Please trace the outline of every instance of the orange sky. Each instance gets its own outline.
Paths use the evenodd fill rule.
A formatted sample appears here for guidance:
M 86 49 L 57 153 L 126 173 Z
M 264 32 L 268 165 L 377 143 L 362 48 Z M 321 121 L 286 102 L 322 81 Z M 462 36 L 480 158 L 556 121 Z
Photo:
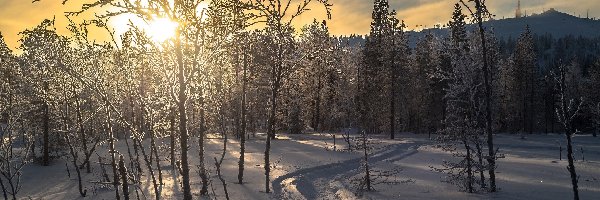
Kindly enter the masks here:
M 77 11 L 83 2 L 92 0 L 71 0 L 65 5 L 61 4 L 62 0 L 44 0 L 32 4 L 30 0 L 0 0 L 0 31 L 4 36 L 6 41 L 11 48 L 16 48 L 18 44 L 18 33 L 26 28 L 31 28 L 38 24 L 44 19 L 56 16 L 58 32 L 66 33 L 64 27 L 67 21 L 63 13 L 67 11 Z M 416 25 L 424 25 L 430 27 L 438 23 L 446 24 L 453 9 L 452 5 L 459 0 L 390 0 L 390 9 L 397 10 L 399 18 L 405 21 L 410 29 L 415 29 Z M 372 0 L 330 0 L 333 5 L 332 19 L 328 22 L 332 35 L 365 34 L 369 32 L 370 19 L 372 10 Z M 554 8 L 567 13 L 585 16 L 587 9 L 591 8 L 590 13 L 591 18 L 600 16 L 600 1 L 596 0 L 522 0 L 522 9 L 530 13 L 538 13 L 549 8 Z M 497 16 L 496 18 L 513 17 L 516 4 L 516 0 L 487 0 L 488 6 L 491 12 Z M 326 18 L 322 6 L 314 6 L 312 10 L 300 17 L 295 26 L 300 27 L 316 18 L 320 21 Z M 87 16 L 81 18 L 89 18 L 89 12 Z

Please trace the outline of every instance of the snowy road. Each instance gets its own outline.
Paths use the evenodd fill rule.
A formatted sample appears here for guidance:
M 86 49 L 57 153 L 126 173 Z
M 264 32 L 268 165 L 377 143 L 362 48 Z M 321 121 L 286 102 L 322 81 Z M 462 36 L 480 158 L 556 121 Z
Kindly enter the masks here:
M 274 197 L 285 199 L 296 199 L 300 198 L 307 199 L 316 199 L 324 197 L 331 197 L 335 196 L 338 189 L 343 189 L 341 184 L 331 184 L 344 175 L 352 173 L 356 173 L 355 169 L 358 169 L 362 158 L 356 158 L 349 160 L 302 169 L 280 176 L 273 180 Z M 409 143 L 396 144 L 382 150 L 371 155 L 368 161 L 372 164 L 379 162 L 394 162 L 400 160 L 416 153 L 418 148 L 424 142 L 413 142 Z M 337 185 L 335 188 L 333 185 Z

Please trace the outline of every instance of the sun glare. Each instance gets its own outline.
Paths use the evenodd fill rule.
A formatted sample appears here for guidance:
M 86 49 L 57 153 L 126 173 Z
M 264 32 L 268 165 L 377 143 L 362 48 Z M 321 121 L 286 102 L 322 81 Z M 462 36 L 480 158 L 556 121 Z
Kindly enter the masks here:
M 173 37 L 175 34 L 176 29 L 178 25 L 177 23 L 170 20 L 166 18 L 157 18 L 151 21 L 150 20 L 147 30 L 146 30 L 148 34 L 154 41 L 159 42 L 163 42 Z

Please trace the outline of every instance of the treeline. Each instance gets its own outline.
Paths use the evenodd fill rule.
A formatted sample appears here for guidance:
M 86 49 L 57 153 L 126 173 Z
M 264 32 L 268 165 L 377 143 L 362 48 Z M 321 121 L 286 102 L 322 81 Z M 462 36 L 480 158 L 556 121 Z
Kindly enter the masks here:
M 569 36 L 556 38 L 549 34 L 540 35 L 532 34 L 528 27 L 523 27 L 523 32 L 519 38 L 496 38 L 489 32 L 493 55 L 491 62 L 496 63 L 492 74 L 497 86 L 493 92 L 497 96 L 495 127 L 496 132 L 516 133 L 520 132 L 533 133 L 554 133 L 561 132 L 560 125 L 556 118 L 555 108 L 558 101 L 556 86 L 552 77 L 552 73 L 558 70 L 560 65 L 568 65 L 573 67 L 573 75 L 577 80 L 577 96 L 583 99 L 587 108 L 583 112 L 576 121 L 576 128 L 583 132 L 590 133 L 598 132 L 595 120 L 595 112 L 593 108 L 598 103 L 596 99 L 598 65 L 600 65 L 600 38 L 592 38 Z M 434 32 L 430 32 L 421 38 L 417 38 L 417 44 L 413 47 L 408 46 L 406 51 L 410 58 L 402 64 L 404 71 L 413 73 L 403 73 L 401 80 L 396 81 L 404 83 L 396 87 L 400 90 L 404 87 L 408 88 L 397 95 L 406 95 L 415 100 L 412 104 L 410 100 L 397 100 L 396 105 L 407 108 L 396 111 L 396 115 L 400 115 L 396 122 L 397 131 L 404 132 L 434 133 L 443 128 L 444 108 L 443 104 L 444 82 L 440 77 L 436 77 L 436 73 L 443 72 L 451 67 L 448 48 L 451 33 L 441 37 Z M 374 34 L 369 37 L 359 35 L 343 36 L 341 40 L 348 41 L 349 46 L 363 46 L 366 52 Z M 389 132 L 390 122 L 381 118 L 378 133 Z M 411 31 L 403 32 L 403 40 L 412 40 Z M 390 72 L 379 69 L 380 77 L 385 77 Z M 418 87 L 433 87 L 426 91 L 417 91 Z M 515 107 L 517 97 L 521 99 L 521 106 Z M 385 106 L 374 110 L 380 110 L 381 114 L 386 113 Z M 422 101 L 423 96 L 430 97 L 429 101 Z M 430 108 L 418 110 L 414 109 L 423 106 Z M 375 82 L 383 84 L 385 78 Z M 467 27 L 466 33 L 470 35 L 477 32 L 469 32 Z M 429 117 L 416 115 L 434 115 Z M 439 105 L 432 107 L 427 104 Z M 365 61 L 370 56 L 365 55 Z M 512 103 L 512 108 L 506 107 Z M 528 94 L 522 90 L 529 90 Z M 427 124 L 427 127 L 419 124 Z M 474 36 L 469 36 L 474 40 Z M 377 86 L 381 88 L 386 86 Z M 382 95 L 386 93 L 381 91 Z

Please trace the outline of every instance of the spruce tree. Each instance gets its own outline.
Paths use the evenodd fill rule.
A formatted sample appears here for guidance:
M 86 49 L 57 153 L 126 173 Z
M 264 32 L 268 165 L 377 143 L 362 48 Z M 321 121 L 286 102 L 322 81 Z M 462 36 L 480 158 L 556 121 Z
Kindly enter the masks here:
M 522 131 L 527 131 L 531 134 L 533 130 L 535 110 L 534 107 L 534 97 L 536 73 L 535 56 L 533 40 L 530 28 L 528 25 L 517 41 L 514 57 L 514 66 L 513 66 L 515 81 L 514 85 L 522 106 L 521 111 Z
M 358 107 L 359 119 L 362 128 L 369 133 L 379 133 L 382 123 L 379 118 L 384 115 L 383 110 L 385 110 L 384 97 L 383 91 L 385 87 L 385 76 L 384 72 L 386 71 L 383 61 L 383 43 L 384 37 L 390 26 L 388 21 L 389 11 L 389 5 L 387 0 L 375 0 L 374 2 L 370 34 L 366 39 L 363 51 L 363 61 L 358 71 L 359 89 L 357 98 L 359 103 Z

